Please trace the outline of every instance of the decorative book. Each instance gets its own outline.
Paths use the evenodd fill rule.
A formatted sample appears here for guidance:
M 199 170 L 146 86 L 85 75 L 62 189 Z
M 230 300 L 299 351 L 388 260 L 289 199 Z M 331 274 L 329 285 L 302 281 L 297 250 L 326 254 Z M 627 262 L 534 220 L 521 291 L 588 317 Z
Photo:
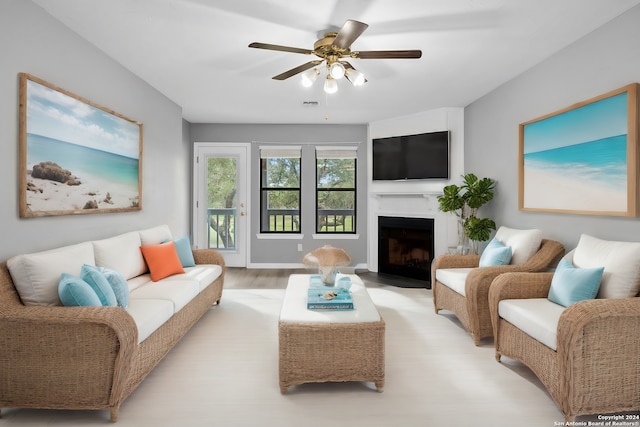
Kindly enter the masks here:
M 354 306 L 350 291 L 349 290 L 324 286 L 322 287 L 317 287 L 311 286 L 308 291 L 307 309 L 312 310 L 353 310 Z

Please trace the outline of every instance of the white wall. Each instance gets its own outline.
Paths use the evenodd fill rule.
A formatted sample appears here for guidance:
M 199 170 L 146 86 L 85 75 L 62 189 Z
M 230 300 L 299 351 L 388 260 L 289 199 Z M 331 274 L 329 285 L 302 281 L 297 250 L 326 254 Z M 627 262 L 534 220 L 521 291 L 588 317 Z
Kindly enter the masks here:
M 184 133 L 181 108 L 54 19 L 39 7 L 26 0 L 1 0 L 0 5 L 0 94 L 0 179 L 1 185 L 0 220 L 0 261 L 17 254 L 41 250 L 92 239 L 100 238 L 131 230 L 167 223 L 178 237 L 189 232 L 190 186 L 190 146 Z M 19 141 L 18 136 L 19 72 L 26 72 L 98 104 L 143 123 L 143 141 L 142 174 L 143 179 L 142 210 L 137 212 L 20 218 L 18 211 Z
M 493 178 L 498 181 L 495 200 L 488 206 L 488 213 L 495 219 L 497 224 L 520 228 L 536 227 L 542 229 L 546 237 L 561 241 L 569 249 L 575 247 L 581 233 L 586 233 L 605 239 L 640 241 L 640 219 L 631 218 L 528 212 L 518 211 L 518 128 L 519 124 L 580 102 L 640 80 L 640 6 L 637 6 L 509 82 L 465 108 L 465 169 Z
M 372 271 L 378 271 L 378 245 L 377 238 L 378 216 L 393 216 L 433 218 L 435 230 L 435 256 L 445 253 L 448 246 L 456 244 L 457 237 L 455 215 L 439 212 L 436 196 L 441 193 L 444 186 L 453 183 L 460 184 L 464 169 L 464 111 L 460 108 L 442 108 L 400 117 L 370 123 L 368 142 L 368 182 L 369 204 L 368 218 L 370 242 L 368 248 L 368 268 Z M 450 180 L 422 180 L 395 182 L 373 181 L 371 166 L 372 139 L 437 131 L 450 130 Z

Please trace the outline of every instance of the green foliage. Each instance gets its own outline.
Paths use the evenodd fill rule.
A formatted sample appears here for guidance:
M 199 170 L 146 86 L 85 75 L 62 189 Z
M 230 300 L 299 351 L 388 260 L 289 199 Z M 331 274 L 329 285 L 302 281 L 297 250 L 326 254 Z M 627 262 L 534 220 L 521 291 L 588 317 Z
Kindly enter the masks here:
M 494 221 L 488 218 L 479 218 L 472 216 L 467 218 L 464 224 L 465 233 L 470 240 L 480 241 L 484 241 L 489 240 L 491 231 L 496 229 L 496 225 Z
M 465 200 L 461 192 L 462 188 L 454 184 L 443 187 L 443 196 L 438 196 L 438 200 L 441 212 L 454 212 L 457 216 L 461 217 L 463 208 L 465 204 Z
M 231 157 L 227 158 L 219 157 L 208 159 L 207 180 L 207 185 L 208 199 L 207 204 L 208 208 L 231 208 L 235 206 L 236 185 L 236 159 Z
M 469 239 L 477 241 L 485 241 L 489 239 L 491 230 L 495 230 L 496 226 L 493 220 L 486 218 L 477 218 L 476 214 L 479 208 L 493 199 L 494 195 L 495 182 L 489 178 L 484 178 L 480 179 L 475 175 L 470 173 L 463 176 L 463 184 L 460 186 L 454 184 L 443 187 L 443 195 L 437 197 L 441 212 L 452 212 L 463 221 L 465 234 Z
M 473 209 L 477 209 L 494 198 L 493 197 L 493 191 L 495 184 L 493 180 L 489 178 L 478 179 L 475 175 L 470 173 L 464 176 L 464 183 L 461 188 L 465 190 L 464 198 L 468 206 Z

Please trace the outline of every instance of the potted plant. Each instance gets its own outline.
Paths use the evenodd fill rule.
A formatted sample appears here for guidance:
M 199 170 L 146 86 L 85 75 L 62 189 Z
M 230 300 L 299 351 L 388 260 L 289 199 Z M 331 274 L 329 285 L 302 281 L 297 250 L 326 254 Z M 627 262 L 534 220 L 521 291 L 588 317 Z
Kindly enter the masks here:
M 476 216 L 479 208 L 493 199 L 495 183 L 492 179 L 488 178 L 479 179 L 476 175 L 470 173 L 463 176 L 463 184 L 459 186 L 454 184 L 443 187 L 443 195 L 438 196 L 439 207 L 442 212 L 453 212 L 458 218 L 458 243 L 457 252 L 468 252 L 477 254 L 477 242 L 489 240 L 491 231 L 496 229 L 495 222 L 488 218 L 480 218 Z

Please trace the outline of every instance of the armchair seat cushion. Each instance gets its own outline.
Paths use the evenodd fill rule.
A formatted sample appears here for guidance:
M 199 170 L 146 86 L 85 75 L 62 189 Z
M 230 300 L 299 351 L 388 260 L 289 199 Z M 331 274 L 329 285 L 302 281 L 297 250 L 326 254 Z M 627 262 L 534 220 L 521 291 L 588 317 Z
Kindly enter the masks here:
M 498 310 L 499 316 L 541 343 L 554 350 L 557 350 L 557 333 L 558 323 L 561 315 L 565 309 L 565 307 L 550 301 L 546 298 L 532 298 L 528 299 L 509 299 L 500 301 L 498 305 Z
M 459 294 L 465 297 L 465 284 L 467 276 L 473 268 L 446 268 L 442 269 L 436 269 L 436 280 Z

